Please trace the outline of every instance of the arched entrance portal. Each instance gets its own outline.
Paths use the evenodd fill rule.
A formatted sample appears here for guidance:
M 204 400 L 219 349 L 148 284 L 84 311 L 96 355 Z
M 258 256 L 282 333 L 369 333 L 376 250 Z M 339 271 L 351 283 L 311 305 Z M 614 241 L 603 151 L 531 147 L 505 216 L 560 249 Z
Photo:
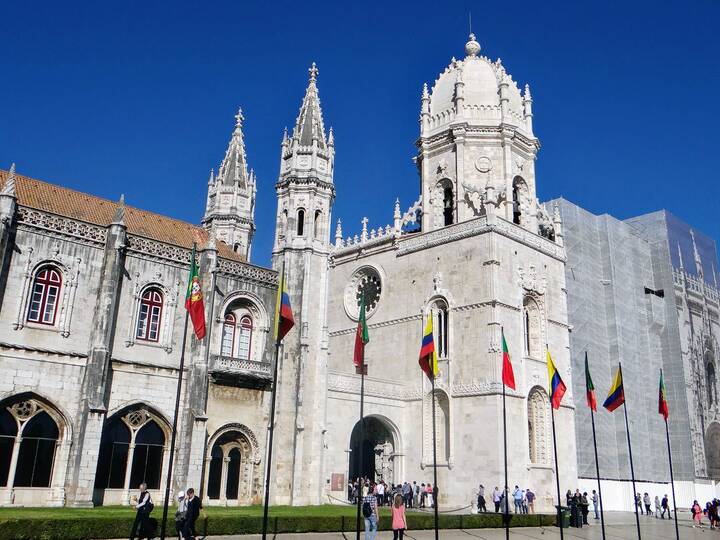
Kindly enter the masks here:
M 350 444 L 351 453 L 349 468 L 349 478 L 367 477 L 375 481 L 383 480 L 389 484 L 395 483 L 395 461 L 397 445 L 389 426 L 378 417 L 364 417 L 364 436 L 361 441 L 361 430 L 360 422 L 356 423 L 351 435 Z M 362 467 L 360 469 L 359 456 L 362 455 Z
M 706 432 L 705 441 L 705 450 L 708 476 L 713 479 L 720 479 L 720 424 L 715 422 L 711 423 Z

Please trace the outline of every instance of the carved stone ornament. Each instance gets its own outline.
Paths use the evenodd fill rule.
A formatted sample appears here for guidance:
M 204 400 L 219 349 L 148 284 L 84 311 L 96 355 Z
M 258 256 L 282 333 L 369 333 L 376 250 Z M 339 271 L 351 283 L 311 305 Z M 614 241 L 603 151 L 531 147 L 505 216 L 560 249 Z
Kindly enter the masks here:
M 370 318 L 377 308 L 381 297 L 383 283 L 379 272 L 374 266 L 363 266 L 355 271 L 352 276 L 345 289 L 344 300 L 345 309 L 348 316 L 353 320 L 358 320 L 359 314 L 359 309 L 361 298 L 364 293 L 365 301 L 366 318 Z
M 438 163 L 437 169 L 436 170 L 436 174 L 438 178 L 447 176 L 448 164 L 447 160 L 443 157 Z
M 475 162 L 475 167 L 479 172 L 483 173 L 487 173 L 492 170 L 493 166 L 491 159 L 485 156 L 480 156 Z
M 525 290 L 534 292 L 540 295 L 544 295 L 547 285 L 547 279 L 545 275 L 538 276 L 538 272 L 533 264 L 531 264 L 526 268 L 519 266 L 517 271 L 518 279 L 518 284 Z

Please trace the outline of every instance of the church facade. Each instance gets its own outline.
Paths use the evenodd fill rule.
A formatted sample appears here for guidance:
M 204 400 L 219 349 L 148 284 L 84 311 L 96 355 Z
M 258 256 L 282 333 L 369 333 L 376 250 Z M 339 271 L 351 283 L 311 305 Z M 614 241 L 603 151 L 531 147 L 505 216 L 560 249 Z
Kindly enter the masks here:
M 348 479 L 363 475 L 390 482 L 432 482 L 432 411 L 435 406 L 440 504 L 455 507 L 468 506 L 480 481 L 490 490 L 503 483 L 502 342 L 504 334 L 514 364 L 516 389 L 507 391 L 509 484 L 535 490 L 541 511 L 553 508 L 555 479 L 546 360 L 548 350 L 569 389 L 555 417 L 562 488 L 569 489 L 589 475 L 582 376 L 576 364 L 584 333 L 574 319 L 581 298 L 594 284 L 574 279 L 575 260 L 586 261 L 586 252 L 575 247 L 581 226 L 567 201 L 538 202 L 535 164 L 540 144 L 534 133 L 531 89 L 519 87 L 500 61 L 487 58 L 471 34 L 462 60 L 454 59 L 421 94 L 416 163 L 419 179 L 418 200 L 407 209 L 388 201 L 388 223 L 370 225 L 365 218 L 356 234 L 343 234 L 342 223 L 333 221 L 335 139 L 325 127 L 314 63 L 293 131 L 282 136 L 272 269 L 250 264 L 257 180 L 247 161 L 240 112 L 219 170 L 210 174 L 204 215 L 197 226 L 19 175 L 14 168 L 0 173 L 0 505 L 66 505 L 129 504 L 133 490 L 144 480 L 158 502 L 164 496 L 176 387 L 182 356 L 184 365 L 172 490 L 198 487 L 206 505 L 260 504 L 264 477 L 273 368 L 278 375 L 272 490 L 274 503 L 298 505 L 345 501 Z M 677 273 L 674 298 L 682 298 L 681 333 L 667 337 L 667 365 L 704 365 L 699 392 L 718 406 L 705 358 L 717 350 L 717 289 L 693 275 Z M 703 469 L 681 465 L 688 487 L 720 475 L 720 431 L 710 411 L 686 431 L 703 453 Z M 205 298 L 208 336 L 199 342 L 184 325 L 184 297 L 194 244 Z M 365 438 L 359 436 L 360 380 L 351 359 L 362 296 L 371 340 L 366 347 Z M 281 345 L 276 366 L 272 328 L 279 273 L 285 275 L 296 323 Z M 423 328 L 432 317 L 440 372 L 433 392 L 417 361 Z M 668 372 L 671 403 L 682 402 L 690 417 L 701 404 Z M 703 329 L 679 361 L 670 343 L 685 343 L 688 327 Z M 665 482 L 660 456 L 649 453 L 648 480 Z M 617 348 L 597 355 L 606 368 L 619 353 Z M 616 466 L 610 477 L 625 486 L 626 474 Z M 613 438 L 606 455 L 616 454 L 622 442 Z M 686 432 L 678 430 L 673 443 L 682 446 Z

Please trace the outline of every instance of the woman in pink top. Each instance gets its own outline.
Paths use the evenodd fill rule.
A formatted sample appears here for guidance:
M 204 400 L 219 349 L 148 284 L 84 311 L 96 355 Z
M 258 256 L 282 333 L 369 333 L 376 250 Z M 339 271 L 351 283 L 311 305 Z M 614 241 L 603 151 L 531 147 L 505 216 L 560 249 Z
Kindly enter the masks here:
M 702 509 L 696 499 L 693 504 L 691 509 L 693 516 L 694 522 L 693 527 L 702 526 L 702 516 L 703 514 Z
M 404 531 L 407 527 L 405 513 L 405 508 L 403 498 L 400 494 L 396 494 L 394 500 L 392 511 L 392 520 L 393 540 L 403 540 Z

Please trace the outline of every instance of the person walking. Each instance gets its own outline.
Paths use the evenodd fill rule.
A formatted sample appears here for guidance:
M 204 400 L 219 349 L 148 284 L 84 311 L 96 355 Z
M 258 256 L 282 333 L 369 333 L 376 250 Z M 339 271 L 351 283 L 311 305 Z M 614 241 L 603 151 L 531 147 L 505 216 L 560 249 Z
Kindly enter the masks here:
M 375 485 L 375 490 L 374 490 L 377 500 L 377 504 L 378 506 L 382 506 L 384 501 L 385 493 L 385 486 L 383 482 L 379 482 L 379 483 Z
M 497 514 L 500 510 L 500 507 L 502 494 L 498 487 L 496 485 L 492 493 L 492 496 L 495 507 L 495 511 Z
M 394 501 L 392 509 L 392 522 L 391 527 L 393 531 L 393 540 L 403 540 L 404 532 L 407 528 L 407 524 L 405 514 L 405 507 L 403 503 L 403 499 L 400 495 L 396 495 Z
M 478 512 L 486 513 L 487 511 L 486 507 L 485 494 L 485 489 L 482 483 L 481 485 L 480 483 L 478 491 L 478 496 L 477 500 Z
M 403 493 L 406 507 L 411 508 L 413 507 L 413 489 L 409 482 L 405 482 L 403 486 Z
M 182 535 L 186 519 L 187 507 L 186 495 L 185 491 L 180 491 L 178 495 L 178 507 L 175 513 L 175 526 L 178 537 L 182 539 Z
M 513 495 L 514 505 L 514 514 L 522 513 L 522 500 L 523 496 L 519 486 L 516 485 L 512 495 Z
M 416 482 L 417 481 L 413 481 L 413 506 L 414 508 L 418 508 L 419 504 L 419 497 L 420 489 Z
M 430 508 L 434 508 L 435 503 L 434 498 L 434 492 L 431 484 L 429 482 L 426 487 L 426 489 L 427 503 Z
M 668 518 L 672 520 L 672 516 L 669 509 L 669 503 L 667 494 L 665 494 L 662 500 L 661 504 L 662 510 L 661 515 L 661 519 L 664 519 L 665 513 L 668 512 Z
M 656 495 L 654 500 L 655 512 L 655 517 L 658 518 L 660 513 L 661 507 L 660 498 Z
M 375 540 L 378 529 L 378 509 L 376 496 L 371 491 L 363 498 L 362 505 L 362 509 L 365 525 L 365 534 L 364 536 L 365 540 Z
M 691 510 L 694 523 L 692 528 L 701 527 L 702 529 L 702 517 L 703 513 L 701 508 L 697 500 L 694 500 Z
M 535 494 L 528 488 L 526 492 L 526 496 L 528 512 L 533 513 L 534 513 L 534 506 Z
M 200 499 L 196 496 L 193 488 L 188 488 L 186 492 L 186 510 L 185 523 L 182 535 L 185 540 L 194 540 L 196 535 L 196 521 L 200 513 Z
M 136 516 L 131 529 L 130 536 L 130 540 L 134 540 L 137 534 L 137 539 L 149 538 L 149 516 L 154 507 L 150 494 L 147 490 L 147 484 L 143 482 L 139 485 L 140 493 L 136 499 Z
M 421 483 L 419 495 L 420 497 L 420 503 L 419 507 L 421 508 L 425 508 L 426 506 L 427 494 L 425 483 Z
M 592 490 L 592 494 L 591 498 L 593 505 L 594 512 L 595 516 L 594 519 L 599 519 L 599 498 L 598 494 L 596 490 Z
M 643 503 L 645 506 L 645 513 L 646 517 L 648 517 L 652 514 L 651 507 L 651 499 L 648 493 L 646 491 L 643 496 Z
M 635 502 L 636 506 L 639 510 L 640 514 L 642 515 L 644 514 L 643 510 L 642 499 L 640 493 L 636 493 L 635 498 Z

